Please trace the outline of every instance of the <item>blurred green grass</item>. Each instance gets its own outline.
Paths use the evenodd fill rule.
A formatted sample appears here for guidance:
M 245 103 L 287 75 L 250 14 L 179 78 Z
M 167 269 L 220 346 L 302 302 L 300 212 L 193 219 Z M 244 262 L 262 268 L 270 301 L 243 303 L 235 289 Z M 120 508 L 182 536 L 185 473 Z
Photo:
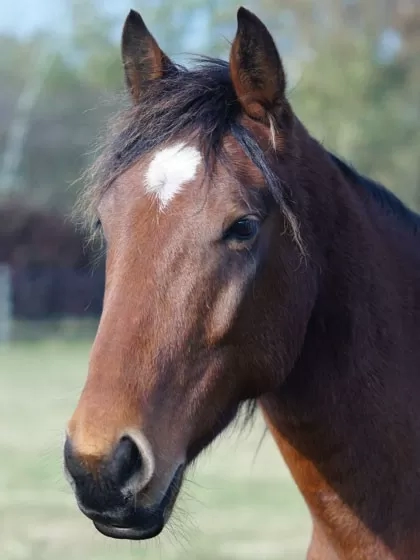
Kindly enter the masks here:
M 311 528 L 303 501 L 268 433 L 259 446 L 264 429 L 262 419 L 258 416 L 253 426 L 240 430 L 232 428 L 207 451 L 189 473 L 170 524 L 158 539 L 141 543 L 114 541 L 100 535 L 78 510 L 71 492 L 62 474 L 61 451 L 65 424 L 75 405 L 86 374 L 89 342 L 75 339 L 65 341 L 51 338 L 46 341 L 20 342 L 0 348 L 0 446 L 2 459 L 0 463 L 0 560 L 126 560 L 130 559 L 155 560 L 175 560 L 188 558 L 200 560 L 257 559 L 304 559 Z

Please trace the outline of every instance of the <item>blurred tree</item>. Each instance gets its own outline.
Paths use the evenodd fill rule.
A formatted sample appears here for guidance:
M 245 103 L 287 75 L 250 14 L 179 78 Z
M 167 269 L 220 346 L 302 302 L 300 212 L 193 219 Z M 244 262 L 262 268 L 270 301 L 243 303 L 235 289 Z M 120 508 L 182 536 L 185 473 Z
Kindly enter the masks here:
M 71 16 L 71 35 L 69 45 L 72 58 L 79 71 L 79 77 L 81 81 L 90 86 L 102 88 L 114 91 L 121 87 L 123 73 L 122 72 L 118 47 L 113 39 L 113 31 L 115 24 L 113 18 L 98 10 L 95 0 L 69 0 L 69 9 Z

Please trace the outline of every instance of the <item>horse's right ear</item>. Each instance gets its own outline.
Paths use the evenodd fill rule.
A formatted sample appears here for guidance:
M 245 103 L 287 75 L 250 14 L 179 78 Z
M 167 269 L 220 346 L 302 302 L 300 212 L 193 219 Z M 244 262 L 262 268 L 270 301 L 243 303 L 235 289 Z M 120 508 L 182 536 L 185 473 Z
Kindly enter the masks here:
M 131 10 L 128 15 L 125 22 L 122 35 L 122 43 L 121 48 L 125 74 L 126 83 L 134 103 L 138 103 L 144 90 L 151 81 L 158 79 L 164 76 L 171 70 L 176 67 L 162 50 L 161 50 L 156 41 L 147 28 L 140 14 L 133 10 Z

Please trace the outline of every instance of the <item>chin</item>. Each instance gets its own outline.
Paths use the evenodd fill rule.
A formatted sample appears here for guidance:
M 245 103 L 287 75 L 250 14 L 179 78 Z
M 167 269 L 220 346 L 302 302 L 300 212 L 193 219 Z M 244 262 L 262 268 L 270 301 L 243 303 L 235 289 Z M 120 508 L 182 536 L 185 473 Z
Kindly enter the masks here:
M 128 503 L 114 513 L 96 513 L 88 511 L 79 504 L 81 511 L 92 521 L 95 528 L 103 535 L 113 539 L 138 541 L 151 539 L 159 535 L 163 530 L 171 515 L 182 484 L 184 471 L 184 467 L 180 467 L 173 478 L 167 490 L 160 503 L 155 506 L 146 508 L 134 505 L 139 499 L 133 499 L 131 503 Z

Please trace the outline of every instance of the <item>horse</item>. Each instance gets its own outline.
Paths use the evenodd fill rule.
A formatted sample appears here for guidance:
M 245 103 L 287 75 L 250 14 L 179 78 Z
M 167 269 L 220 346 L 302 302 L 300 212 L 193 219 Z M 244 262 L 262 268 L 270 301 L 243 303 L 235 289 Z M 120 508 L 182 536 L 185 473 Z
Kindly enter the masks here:
M 237 28 L 227 61 L 200 56 L 192 69 L 176 64 L 163 52 L 138 13 L 131 10 L 123 26 L 121 47 L 128 103 L 111 128 L 100 156 L 93 166 L 78 206 L 91 230 L 102 236 L 106 249 L 106 282 L 103 310 L 89 360 L 88 375 L 75 410 L 67 425 L 64 447 L 65 472 L 73 487 L 79 508 L 102 534 L 115 539 L 142 540 L 158 536 L 170 517 L 188 467 L 233 420 L 244 406 L 258 407 L 306 503 L 313 527 L 306 558 L 312 560 L 406 560 L 420 557 L 420 278 L 419 217 L 383 186 L 362 175 L 312 137 L 296 115 L 287 97 L 285 70 L 271 33 L 257 16 L 241 6 L 237 12 Z

